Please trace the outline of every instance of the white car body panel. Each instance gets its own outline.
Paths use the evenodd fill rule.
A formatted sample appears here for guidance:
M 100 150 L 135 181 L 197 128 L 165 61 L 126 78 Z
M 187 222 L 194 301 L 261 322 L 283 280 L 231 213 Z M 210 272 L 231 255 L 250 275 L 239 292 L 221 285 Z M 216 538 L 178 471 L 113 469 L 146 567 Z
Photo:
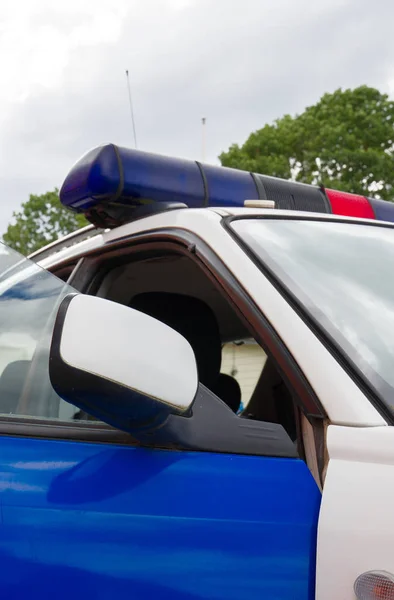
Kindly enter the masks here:
M 348 599 L 354 598 L 352 591 L 355 580 L 363 573 L 372 570 L 394 572 L 394 427 L 362 428 L 354 428 L 331 426 L 328 429 L 328 450 L 330 458 L 325 481 L 319 520 L 316 586 L 316 600 Z
M 51 255 L 39 260 L 39 255 L 37 255 L 37 264 L 46 269 L 50 270 L 59 264 L 75 257 L 83 256 L 94 249 L 99 248 L 103 246 L 103 235 L 99 234 L 82 242 L 66 248 L 57 252 L 56 251 Z

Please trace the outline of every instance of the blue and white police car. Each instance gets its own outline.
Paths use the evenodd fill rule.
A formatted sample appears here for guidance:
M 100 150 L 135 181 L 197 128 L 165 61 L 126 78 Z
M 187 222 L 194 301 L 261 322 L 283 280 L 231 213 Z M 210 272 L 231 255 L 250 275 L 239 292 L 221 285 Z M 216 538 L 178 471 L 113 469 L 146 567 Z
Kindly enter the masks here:
M 0 245 L 0 590 L 2 598 L 169 600 L 333 600 L 394 598 L 394 204 L 254 174 L 105 145 L 88 153 L 71 170 L 60 191 L 62 204 L 85 215 L 93 224 L 25 258 Z M 223 371 L 223 349 L 229 342 L 252 341 L 266 356 L 247 399 L 235 374 Z

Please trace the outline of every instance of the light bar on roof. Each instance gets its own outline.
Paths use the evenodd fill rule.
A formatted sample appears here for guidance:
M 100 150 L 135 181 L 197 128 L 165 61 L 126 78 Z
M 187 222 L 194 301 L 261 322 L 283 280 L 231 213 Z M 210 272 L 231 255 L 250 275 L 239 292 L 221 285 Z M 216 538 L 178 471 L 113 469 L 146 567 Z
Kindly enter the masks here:
M 74 211 L 83 213 L 93 224 L 105 227 L 113 227 L 141 215 L 144 207 L 155 212 L 182 205 L 190 208 L 205 207 L 243 207 L 245 200 L 273 200 L 277 209 L 297 210 L 352 216 L 372 219 L 376 218 L 394 222 L 394 204 L 333 190 L 326 190 L 317 186 L 288 181 L 235 169 L 203 164 L 193 161 L 168 157 L 124 148 L 109 144 L 90 151 L 74 166 L 66 178 L 60 192 L 60 200 L 64 206 Z
M 377 199 L 372 198 L 368 198 L 369 203 L 370 203 L 375 215 L 376 219 L 384 221 L 394 222 L 394 203 Z
M 94 149 L 82 158 L 73 168 L 65 180 L 60 192 L 60 198 L 63 205 L 72 210 L 85 213 L 87 218 L 95 222 L 101 216 L 104 220 L 111 215 L 116 219 L 119 212 L 115 208 L 134 209 L 150 203 L 181 203 L 191 208 L 207 206 L 241 206 L 245 198 L 259 198 L 254 181 L 250 173 L 233 169 L 201 165 L 197 162 L 167 157 L 118 147 L 111 144 Z M 111 226 L 111 222 L 106 222 L 101 225 Z
M 325 192 L 330 201 L 333 213 L 339 215 L 358 217 L 370 219 L 374 219 L 375 215 L 370 203 L 366 197 L 335 190 L 325 189 Z

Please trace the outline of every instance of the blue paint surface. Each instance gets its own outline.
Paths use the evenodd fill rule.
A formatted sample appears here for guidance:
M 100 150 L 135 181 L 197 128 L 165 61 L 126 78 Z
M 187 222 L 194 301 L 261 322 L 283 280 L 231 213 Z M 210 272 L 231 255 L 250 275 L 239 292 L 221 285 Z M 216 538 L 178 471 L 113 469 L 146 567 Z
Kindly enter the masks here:
M 0 539 L 0 598 L 19 599 L 24 598 L 90 600 L 98 599 L 213 600 L 308 600 L 314 598 L 314 578 L 317 520 L 321 496 L 305 464 L 299 460 L 157 450 L 59 441 L 1 437 L 0 442 L 0 502 L 1 516 Z
M 169 157 L 125 148 L 115 147 L 112 143 L 92 150 L 76 163 L 67 176 L 60 191 L 60 202 L 66 207 L 79 212 L 83 212 L 106 201 L 119 202 L 137 207 L 142 199 L 149 199 L 155 202 L 181 202 L 192 208 L 203 207 L 207 201 L 209 206 L 243 206 L 245 199 L 258 198 L 258 192 L 251 173 L 242 170 L 206 165 L 200 166 L 194 161 Z
M 384 221 L 394 222 L 394 207 L 393 203 L 382 200 L 372 198 L 368 198 L 369 201 L 375 214 L 376 219 Z

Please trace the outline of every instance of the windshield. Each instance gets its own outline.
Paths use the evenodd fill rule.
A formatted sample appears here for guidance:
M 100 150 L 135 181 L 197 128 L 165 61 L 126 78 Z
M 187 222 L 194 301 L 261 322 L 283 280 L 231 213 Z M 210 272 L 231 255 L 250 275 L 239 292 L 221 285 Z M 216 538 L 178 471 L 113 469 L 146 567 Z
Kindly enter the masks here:
M 48 369 L 50 347 L 53 327 L 58 307 L 64 297 L 75 290 L 51 274 L 7 247 L 0 242 L 0 413 L 8 415 L 13 414 L 32 417 L 70 419 L 75 415 L 78 409 L 58 398 L 50 383 Z
M 357 372 L 393 412 L 394 405 L 394 229 L 390 227 L 327 221 L 278 219 L 246 219 L 232 222 L 231 227 L 253 252 L 258 259 L 284 286 L 319 327 L 325 332 Z

